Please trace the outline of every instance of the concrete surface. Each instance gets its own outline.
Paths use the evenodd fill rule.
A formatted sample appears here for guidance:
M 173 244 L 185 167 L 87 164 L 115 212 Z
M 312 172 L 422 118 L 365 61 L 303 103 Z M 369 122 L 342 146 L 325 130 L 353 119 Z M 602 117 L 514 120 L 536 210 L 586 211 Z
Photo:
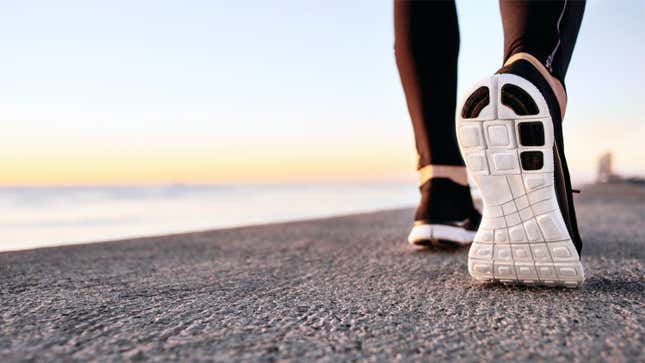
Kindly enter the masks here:
M 616 185 L 587 187 L 577 201 L 585 245 L 582 256 L 588 279 L 582 289 L 512 287 L 474 283 L 466 271 L 467 249 L 420 251 L 404 243 L 413 211 L 407 209 L 319 220 L 242 228 L 115 242 L 0 254 L 0 362 L 23 361 L 122 360 L 241 361 L 455 360 L 466 361 L 645 361 L 644 319 L 645 188 Z

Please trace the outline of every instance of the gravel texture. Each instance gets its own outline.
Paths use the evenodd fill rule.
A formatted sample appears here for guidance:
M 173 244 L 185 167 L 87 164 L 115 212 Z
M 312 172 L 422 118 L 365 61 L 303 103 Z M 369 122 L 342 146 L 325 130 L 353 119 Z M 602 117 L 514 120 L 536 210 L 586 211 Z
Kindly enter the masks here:
M 176 361 L 264 361 L 287 360 L 308 361 L 391 360 L 494 361 L 645 361 L 644 315 L 645 188 L 625 185 L 600 185 L 588 187 L 576 198 L 585 246 L 582 257 L 588 280 L 581 289 L 518 287 L 475 283 L 466 273 L 467 249 L 418 250 L 404 243 L 413 212 L 408 209 L 291 223 L 268 225 L 0 254 L 0 361 L 121 361 L 125 360 Z

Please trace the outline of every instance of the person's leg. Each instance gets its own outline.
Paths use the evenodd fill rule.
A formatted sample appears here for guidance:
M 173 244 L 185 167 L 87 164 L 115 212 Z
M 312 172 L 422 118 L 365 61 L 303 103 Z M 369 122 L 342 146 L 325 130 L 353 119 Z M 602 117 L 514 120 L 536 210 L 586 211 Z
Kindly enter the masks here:
M 429 2 L 421 1 L 404 1 L 396 0 L 394 4 L 395 50 L 397 64 L 413 126 L 418 157 L 418 169 L 431 164 L 437 165 L 465 166 L 459 153 L 454 134 L 454 115 L 456 104 L 457 78 L 457 64 L 459 48 L 459 33 L 457 15 L 454 1 Z
M 501 0 L 500 5 L 504 34 L 504 63 L 512 56 L 519 53 L 529 53 L 542 63 L 554 77 L 563 83 L 571 58 L 581 23 L 586 1 L 518 1 Z
M 456 142 L 454 118 L 456 103 L 457 75 L 457 64 L 459 48 L 459 34 L 457 14 L 454 1 L 429 2 L 421 1 L 406 1 L 394 0 L 395 50 L 397 64 L 413 127 L 417 152 L 421 202 L 415 217 L 416 222 L 428 224 L 461 221 L 473 215 L 473 207 L 464 164 Z

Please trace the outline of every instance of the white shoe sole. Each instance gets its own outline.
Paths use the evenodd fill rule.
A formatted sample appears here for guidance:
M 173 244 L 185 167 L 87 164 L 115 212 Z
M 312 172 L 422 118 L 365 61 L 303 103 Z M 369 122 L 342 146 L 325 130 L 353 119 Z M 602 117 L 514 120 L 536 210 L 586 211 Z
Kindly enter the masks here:
M 553 145 L 554 141 L 553 123 L 545 100 L 537 88 L 524 78 L 514 75 L 503 74 L 493 76 L 478 83 L 466 94 L 469 95 L 482 86 L 489 89 L 489 104 L 483 108 L 476 118 L 462 119 L 462 109 L 468 96 L 460 102 L 456 123 L 459 147 L 470 175 L 479 189 L 484 204 L 482 221 L 469 251 L 468 264 L 469 273 L 477 280 L 534 285 L 562 285 L 570 287 L 580 286 L 584 280 L 584 273 L 578 254 L 567 229 L 557 202 L 554 181 Z M 532 97 L 539 109 L 538 115 L 519 116 L 510 108 L 501 103 L 502 86 L 509 83 L 520 87 Z M 518 124 L 526 121 L 541 122 L 544 130 L 544 146 L 523 146 L 520 142 Z M 523 170 L 520 155 L 522 151 L 541 151 L 543 155 L 543 167 L 538 170 Z
M 427 246 L 431 244 L 437 244 L 441 241 L 450 242 L 459 245 L 469 245 L 475 236 L 476 232 L 470 231 L 463 228 L 446 225 L 436 224 L 421 224 L 413 226 L 413 227 L 408 237 L 408 242 L 413 245 L 422 246 Z

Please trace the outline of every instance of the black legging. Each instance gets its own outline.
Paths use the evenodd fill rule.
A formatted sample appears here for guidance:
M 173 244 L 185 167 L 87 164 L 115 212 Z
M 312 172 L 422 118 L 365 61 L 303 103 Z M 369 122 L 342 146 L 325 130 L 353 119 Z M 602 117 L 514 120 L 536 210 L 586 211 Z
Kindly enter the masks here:
M 456 143 L 454 115 L 456 106 L 457 66 L 460 38 L 455 1 L 406 1 L 394 0 L 395 48 L 396 59 L 413 126 L 418 156 L 418 168 L 431 164 L 460 166 L 464 165 Z M 544 64 L 551 73 L 563 83 L 580 26 L 585 5 L 584 1 L 502 1 L 500 6 L 504 35 L 504 62 L 515 53 L 524 52 L 531 54 Z

